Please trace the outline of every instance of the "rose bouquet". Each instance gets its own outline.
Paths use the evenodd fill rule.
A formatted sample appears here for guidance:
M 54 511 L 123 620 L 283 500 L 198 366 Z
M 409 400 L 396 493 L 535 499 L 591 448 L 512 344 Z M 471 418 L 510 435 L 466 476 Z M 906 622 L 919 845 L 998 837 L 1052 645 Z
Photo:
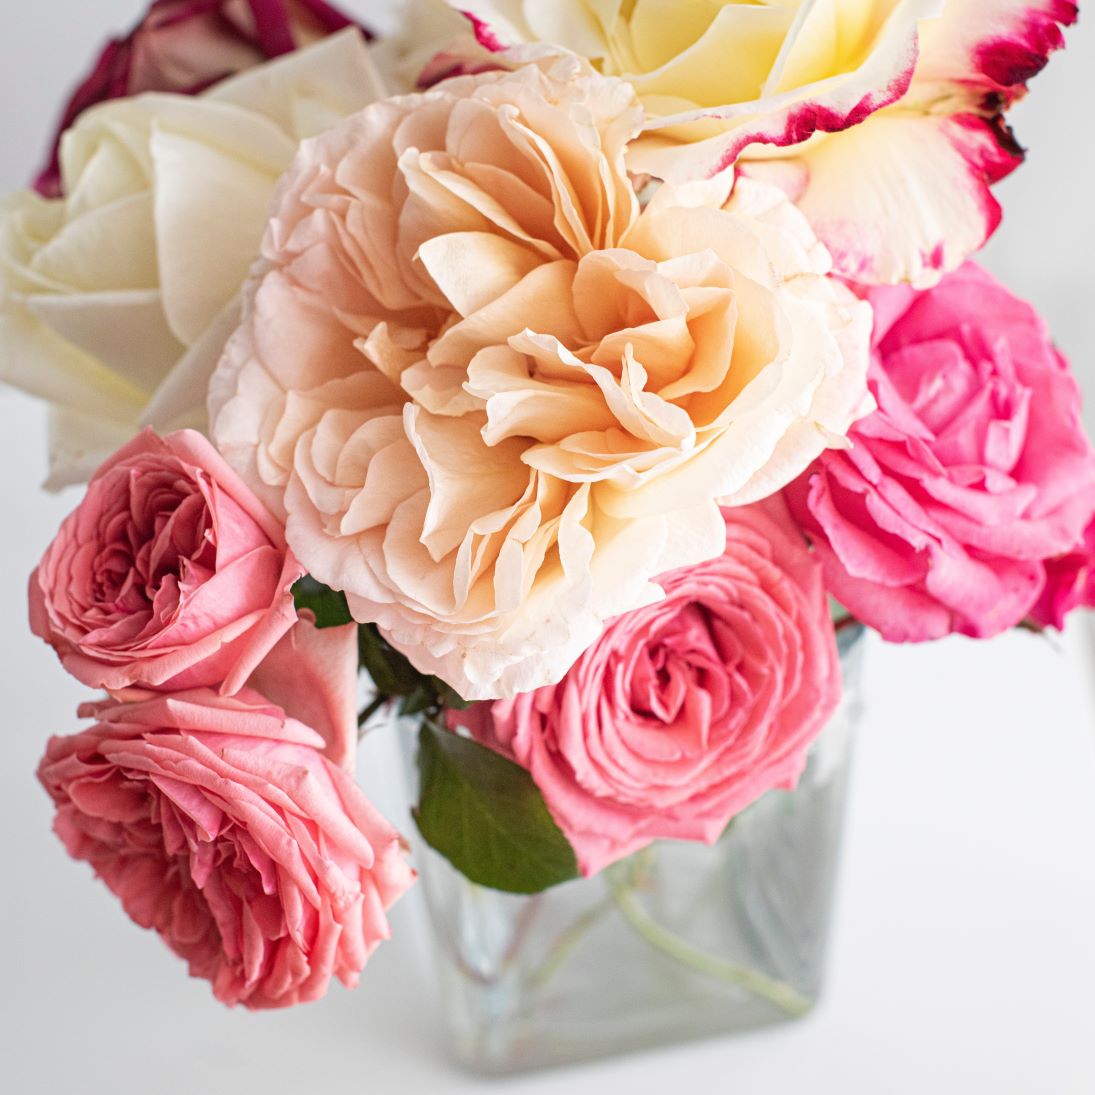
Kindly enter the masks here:
M 378 39 L 322 0 L 157 0 L 129 34 L 110 43 L 72 98 L 35 187 L 0 200 L 0 377 L 51 404 L 51 485 L 88 484 L 30 581 L 30 627 L 94 696 L 78 712 L 92 727 L 50 742 L 38 776 L 56 805 L 56 834 L 227 1003 L 263 1009 L 317 999 L 334 976 L 351 986 L 388 930 L 387 909 L 414 881 L 405 841 L 353 781 L 357 735 L 394 726 L 418 753 L 414 812 L 430 899 L 472 1059 L 505 1068 L 563 994 L 567 965 L 600 951 L 618 1000 L 585 989 L 594 1024 L 613 1008 L 648 1042 L 665 1025 L 665 999 L 715 1016 L 712 1029 L 806 1010 L 817 990 L 859 636 L 866 627 L 895 643 L 1061 626 L 1072 608 L 1095 603 L 1095 453 L 1080 427 L 1078 387 L 1039 317 L 970 260 L 1001 219 L 991 187 L 1023 159 L 1005 118 L 1077 13 L 1066 0 L 892 0 L 888 3 L 616 4 L 495 0 L 410 3 L 403 30 Z M 796 936 L 809 935 L 810 961 L 780 957 Z M 591 1052 L 570 1029 L 569 1047 L 524 1061 Z M 493 1019 L 468 1017 L 489 989 Z

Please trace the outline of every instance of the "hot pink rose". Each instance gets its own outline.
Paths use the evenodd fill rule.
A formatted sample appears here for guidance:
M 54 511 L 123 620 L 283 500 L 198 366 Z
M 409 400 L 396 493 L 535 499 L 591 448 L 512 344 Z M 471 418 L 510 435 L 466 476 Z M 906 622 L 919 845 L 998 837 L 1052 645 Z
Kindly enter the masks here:
M 222 79 L 354 24 L 352 19 L 322 0 L 155 0 L 140 21 L 126 36 L 110 40 L 65 106 L 47 163 L 33 185 L 43 196 L 53 198 L 61 194 L 58 154 L 60 137 L 80 113 L 99 102 L 151 91 L 193 94 Z
M 286 548 L 283 529 L 200 433 L 183 430 L 161 439 L 147 429 L 99 468 L 78 508 L 65 521 L 29 582 L 31 630 L 54 647 L 66 669 L 85 684 L 114 691 L 134 686 L 177 689 L 220 684 L 224 692 L 236 691 L 297 619 L 290 588 L 304 571 Z
M 852 427 L 850 449 L 826 452 L 787 492 L 792 509 L 814 543 L 830 592 L 858 618 L 892 641 L 927 641 L 954 631 L 984 639 L 1021 622 L 1037 601 L 1044 585 L 1043 561 L 1071 550 L 1095 512 L 1095 455 L 1079 420 L 1079 389 L 1037 314 L 974 264 L 966 264 L 932 290 L 919 293 L 902 287 L 874 289 L 867 295 L 877 314 L 870 385 L 879 409 Z
M 480 739 L 528 768 L 556 822 L 573 845 L 582 873 L 589 875 L 659 837 L 715 842 L 733 816 L 771 788 L 793 786 L 803 768 L 809 746 L 838 706 L 842 691 L 840 667 L 820 571 L 779 499 L 723 511 L 728 531 L 724 555 L 659 577 L 666 599 L 615 618 L 559 684 L 453 715 Z
M 231 699 L 203 689 L 169 695 L 146 693 L 141 702 L 87 704 L 80 711 L 97 723 L 83 734 L 52 738 L 38 775 L 57 806 L 54 828 L 72 856 L 88 862 L 139 925 L 155 930 L 189 965 L 191 975 L 209 980 L 219 1001 L 258 1009 L 288 1006 L 322 997 L 333 976 L 352 988 L 373 949 L 390 934 L 385 912 L 413 881 L 398 833 L 373 809 L 349 774 L 323 755 L 324 738 L 249 688 Z
M 1080 542 L 1070 552 L 1045 562 L 1045 584 L 1040 597 L 1029 614 L 1035 623 L 1043 627 L 1064 628 L 1066 615 L 1078 607 L 1095 608 L 1095 520 L 1088 526 Z

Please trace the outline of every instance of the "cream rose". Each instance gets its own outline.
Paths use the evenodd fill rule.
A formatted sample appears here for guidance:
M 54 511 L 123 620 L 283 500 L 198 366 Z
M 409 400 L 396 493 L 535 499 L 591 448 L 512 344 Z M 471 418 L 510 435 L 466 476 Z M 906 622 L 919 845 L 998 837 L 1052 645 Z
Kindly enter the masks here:
M 728 200 L 728 178 L 660 191 L 642 213 L 625 171 L 625 144 L 642 127 L 642 113 L 627 83 L 597 75 L 575 56 L 563 56 L 518 70 L 453 79 L 424 94 L 379 102 L 303 148 L 282 186 L 263 246 L 263 267 L 247 291 L 244 323 L 232 339 L 211 386 L 213 433 L 220 450 L 287 520 L 287 539 L 311 574 L 346 593 L 356 618 L 374 622 L 421 670 L 441 676 L 469 699 L 512 695 L 559 679 L 609 617 L 662 597 L 653 576 L 721 553 L 725 531 L 716 498 L 745 503 L 781 488 L 865 411 L 869 309 L 827 276 L 828 255 L 779 189 L 743 179 Z
M 258 251 L 276 178 L 289 166 L 301 138 L 324 130 L 380 94 L 364 41 L 357 30 L 348 30 L 284 58 L 253 68 L 197 97 L 151 94 L 111 101 L 84 112 L 65 135 L 60 155 L 66 198 L 47 200 L 27 191 L 0 200 L 0 378 L 52 403 L 56 409 L 51 450 L 53 485 L 85 479 L 103 459 L 147 423 L 162 429 L 203 425 L 206 381 L 238 319 L 238 292 Z
M 840 272 L 863 281 L 932 284 L 981 246 L 999 222 L 999 208 L 988 187 L 1012 169 L 1023 155 L 1002 121 L 1003 112 L 1062 40 L 1058 24 L 1072 22 L 1077 10 L 1072 0 L 765 0 L 742 2 L 622 0 L 446 0 L 471 20 L 480 44 L 495 52 L 533 42 L 566 48 L 589 58 L 601 72 L 626 78 L 638 90 L 647 112 L 646 127 L 630 158 L 635 170 L 674 180 L 708 176 L 738 161 L 746 171 L 766 174 L 791 193 L 831 251 Z M 529 55 L 519 49 L 505 63 L 519 63 Z

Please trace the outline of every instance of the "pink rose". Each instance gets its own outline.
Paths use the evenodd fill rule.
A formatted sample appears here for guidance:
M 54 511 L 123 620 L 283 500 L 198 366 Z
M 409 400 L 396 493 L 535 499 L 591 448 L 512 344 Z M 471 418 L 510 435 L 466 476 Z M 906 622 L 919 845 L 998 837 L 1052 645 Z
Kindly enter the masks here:
M 155 0 L 140 21 L 126 36 L 110 40 L 65 106 L 47 163 L 33 185 L 45 197 L 55 198 L 62 194 L 58 160 L 60 138 L 80 113 L 99 102 L 154 91 L 193 94 L 222 79 L 354 24 L 352 19 L 322 0 Z
M 359 736 L 358 717 L 358 685 L 359 663 L 358 627 L 353 623 L 335 627 L 317 628 L 311 611 L 304 610 L 296 623 L 269 652 L 247 681 L 247 685 L 297 720 L 318 732 L 323 739 L 325 756 L 340 768 L 353 772 Z
M 715 842 L 733 816 L 772 787 L 792 788 L 803 768 L 810 744 L 835 711 L 842 693 L 838 656 L 819 567 L 778 499 L 726 510 L 726 551 L 721 557 L 660 576 L 665 599 L 615 618 L 559 684 L 452 715 L 476 736 L 529 770 L 556 822 L 573 845 L 582 872 L 588 876 L 659 837 Z
M 1063 628 L 1066 616 L 1078 607 L 1095 608 L 1095 519 L 1086 529 L 1080 542 L 1068 553 L 1046 561 L 1045 566 L 1045 584 L 1040 597 L 1030 614 L 1034 622 L 1042 627 Z
M 57 807 L 54 829 L 74 858 L 87 861 L 140 926 L 155 930 L 188 965 L 192 976 L 208 979 L 218 1000 L 257 1009 L 288 1006 L 322 997 L 333 976 L 352 988 L 373 949 L 390 934 L 385 912 L 413 881 L 398 834 L 371 806 L 348 773 L 323 755 L 324 738 L 249 688 L 231 699 L 203 689 L 169 695 L 146 693 L 140 702 L 87 704 L 79 713 L 97 720 L 92 728 L 73 736 L 52 738 L 38 774 Z
M 892 641 L 921 641 L 955 632 L 988 638 L 1018 623 L 1038 600 L 1044 581 L 1043 561 L 1071 550 L 1095 512 L 1095 456 L 1079 421 L 1079 390 L 1038 315 L 974 264 L 967 264 L 927 292 L 882 287 L 867 294 L 877 314 L 870 385 L 879 409 L 852 427 L 850 449 L 826 452 L 787 492 L 793 511 L 815 544 L 830 592 L 857 617 Z
M 200 433 L 186 430 L 160 438 L 147 429 L 107 461 L 92 478 L 83 501 L 65 521 L 30 580 L 30 621 L 33 632 L 54 647 L 67 670 L 88 686 L 116 691 L 134 686 L 180 689 L 220 684 L 225 693 L 236 691 L 297 619 L 290 588 L 304 571 L 286 547 L 282 528 Z

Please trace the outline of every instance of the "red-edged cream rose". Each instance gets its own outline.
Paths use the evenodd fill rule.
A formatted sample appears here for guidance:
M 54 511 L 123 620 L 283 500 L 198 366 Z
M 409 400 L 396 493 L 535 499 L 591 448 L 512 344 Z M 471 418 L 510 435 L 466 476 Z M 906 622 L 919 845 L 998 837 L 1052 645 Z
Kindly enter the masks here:
M 1075 21 L 1074 0 L 782 0 L 687 4 L 640 0 L 447 0 L 470 18 L 480 43 L 493 52 L 528 43 L 562 46 L 590 58 L 600 71 L 630 80 L 643 99 L 648 121 L 629 158 L 635 170 L 674 180 L 706 176 L 732 165 L 782 184 L 810 218 L 841 273 L 862 281 L 931 284 L 974 252 L 996 228 L 1001 211 L 989 187 L 1017 166 L 1023 156 L 1002 115 L 1063 41 L 1061 26 Z M 527 46 L 511 53 L 512 64 L 528 58 Z

